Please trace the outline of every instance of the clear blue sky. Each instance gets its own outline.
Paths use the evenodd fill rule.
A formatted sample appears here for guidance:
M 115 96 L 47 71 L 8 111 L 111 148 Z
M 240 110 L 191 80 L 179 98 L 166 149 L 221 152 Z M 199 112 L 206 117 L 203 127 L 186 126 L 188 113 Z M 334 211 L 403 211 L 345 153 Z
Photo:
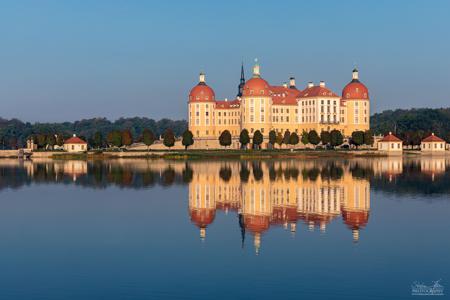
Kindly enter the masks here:
M 27 121 L 61 121 L 103 116 L 113 119 L 134 116 L 185 118 L 187 97 L 190 88 L 197 83 L 199 70 L 206 72 L 208 83 L 215 89 L 217 98 L 230 98 L 236 95 L 241 60 L 244 60 L 247 78 L 255 56 L 260 60 L 262 76 L 272 84 L 280 84 L 292 75 L 296 77 L 298 86 L 303 87 L 309 81 L 324 80 L 338 95 L 351 77 L 351 71 L 355 64 L 359 67 L 361 80 L 368 86 L 371 96 L 373 112 L 393 108 L 426 107 L 450 107 L 449 87 L 450 83 L 450 1 L 183 1 L 12 1 L 0 1 L 0 117 L 15 117 Z

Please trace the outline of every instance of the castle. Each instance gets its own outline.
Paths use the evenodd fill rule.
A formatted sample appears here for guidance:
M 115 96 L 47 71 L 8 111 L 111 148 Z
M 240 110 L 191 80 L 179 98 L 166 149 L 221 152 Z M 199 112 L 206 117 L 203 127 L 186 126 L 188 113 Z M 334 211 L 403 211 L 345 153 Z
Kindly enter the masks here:
M 251 137 L 257 129 L 263 134 L 265 141 L 263 146 L 267 147 L 267 141 L 270 130 L 283 133 L 288 130 L 300 134 L 304 131 L 308 132 L 314 130 L 319 133 L 323 131 L 339 130 L 346 137 L 350 136 L 353 131 L 360 130 L 364 131 L 369 129 L 370 109 L 369 93 L 367 87 L 359 81 L 358 69 L 354 69 L 352 79 L 344 88 L 340 96 L 329 89 L 322 80 L 317 86 L 310 81 L 304 90 L 297 88 L 295 78 L 291 77 L 288 84 L 277 86 L 271 85 L 261 77 L 259 65 L 257 61 L 253 68 L 253 77 L 245 82 L 243 66 L 241 70 L 241 78 L 236 98 L 232 100 L 217 100 L 214 91 L 205 81 L 205 74 L 201 73 L 199 77 L 199 83 L 190 90 L 188 102 L 188 117 L 189 129 L 193 134 L 198 147 L 216 147 L 218 137 L 225 129 L 231 133 L 233 140 L 232 147 L 239 147 L 238 136 L 243 129 L 247 129 Z

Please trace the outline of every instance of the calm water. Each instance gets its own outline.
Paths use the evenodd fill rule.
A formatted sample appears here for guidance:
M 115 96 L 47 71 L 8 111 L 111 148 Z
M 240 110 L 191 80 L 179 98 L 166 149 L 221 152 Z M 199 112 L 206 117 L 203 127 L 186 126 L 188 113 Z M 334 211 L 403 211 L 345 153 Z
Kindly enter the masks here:
M 446 288 L 445 295 L 450 294 L 450 158 L 426 158 L 415 160 L 393 159 L 308 160 L 173 162 L 139 160 L 98 162 L 64 161 L 19 162 L 15 160 L 0 160 L 0 299 L 202 299 L 400 299 L 419 298 L 411 295 L 411 286 L 415 281 L 429 285 L 438 280 Z

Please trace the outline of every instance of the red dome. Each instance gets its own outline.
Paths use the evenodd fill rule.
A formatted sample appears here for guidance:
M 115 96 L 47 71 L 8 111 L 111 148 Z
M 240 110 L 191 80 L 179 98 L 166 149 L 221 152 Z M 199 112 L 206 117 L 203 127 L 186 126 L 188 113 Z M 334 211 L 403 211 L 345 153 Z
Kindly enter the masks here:
M 215 98 L 215 94 L 212 88 L 211 88 L 207 85 L 204 83 L 200 83 L 191 89 L 189 96 L 189 102 L 214 102 Z
M 243 90 L 243 96 L 268 96 L 270 95 L 270 91 L 268 82 L 263 79 L 259 77 L 255 77 L 250 79 L 245 83 Z
M 369 99 L 368 89 L 365 85 L 358 81 L 352 80 L 352 82 L 351 82 L 345 86 L 342 92 L 342 97 L 344 100 L 351 99 Z
M 245 228 L 254 233 L 261 233 L 265 231 L 269 228 L 270 224 L 270 220 L 268 216 L 252 215 L 244 215 L 244 220 Z

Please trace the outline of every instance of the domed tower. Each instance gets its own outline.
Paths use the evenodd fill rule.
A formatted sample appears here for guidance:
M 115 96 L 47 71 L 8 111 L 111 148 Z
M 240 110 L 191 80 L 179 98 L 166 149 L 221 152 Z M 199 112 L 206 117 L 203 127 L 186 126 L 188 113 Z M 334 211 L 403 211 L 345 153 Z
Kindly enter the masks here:
M 195 138 L 205 138 L 213 136 L 214 126 L 215 93 L 213 89 L 206 84 L 205 79 L 205 74 L 200 73 L 199 78 L 199 83 L 190 90 L 188 103 L 189 123 L 189 129 L 193 134 Z
M 359 71 L 355 68 L 352 74 L 352 80 L 344 88 L 342 92 L 342 105 L 346 112 L 344 119 L 344 125 L 345 135 L 349 136 L 353 131 L 360 130 L 364 131 L 370 129 L 370 108 L 369 93 L 367 88 L 359 79 Z
M 253 77 L 246 82 L 244 86 L 241 104 L 241 109 L 242 129 L 247 129 L 251 137 L 256 130 L 260 130 L 264 136 L 268 136 L 271 126 L 271 116 L 272 98 L 270 92 L 270 87 L 267 81 L 260 77 L 260 67 L 257 61 L 253 68 Z

